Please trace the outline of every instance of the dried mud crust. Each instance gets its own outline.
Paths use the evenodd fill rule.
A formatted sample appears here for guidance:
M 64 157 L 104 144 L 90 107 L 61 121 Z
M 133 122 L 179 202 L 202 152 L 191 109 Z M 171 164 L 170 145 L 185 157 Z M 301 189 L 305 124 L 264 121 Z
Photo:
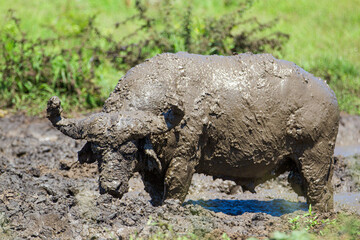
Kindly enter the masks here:
M 167 231 L 172 228 L 173 232 L 185 234 L 191 232 L 208 239 L 218 239 L 225 231 L 232 239 L 241 239 L 252 236 L 265 237 L 275 230 L 288 230 L 288 218 L 306 209 L 305 203 L 290 188 L 286 180 L 287 176 L 283 175 L 256 188 L 258 194 L 243 193 L 230 181 L 216 180 L 204 175 L 195 175 L 185 204 L 181 206 L 176 201 L 170 201 L 159 207 L 152 206 L 149 202 L 150 198 L 144 190 L 139 176 L 135 175 L 130 182 L 130 191 L 121 199 L 116 199 L 107 194 L 99 195 L 98 187 L 97 164 L 86 164 L 80 165 L 77 161 L 77 152 L 84 143 L 68 138 L 55 129 L 44 119 L 29 118 L 19 115 L 0 118 L 0 239 L 12 238 L 27 239 L 89 239 L 93 237 L 100 239 L 119 238 L 127 239 L 131 235 L 146 237 L 160 230 Z M 336 189 L 340 191 L 359 191 L 358 186 L 354 183 L 343 158 L 337 158 L 335 169 Z

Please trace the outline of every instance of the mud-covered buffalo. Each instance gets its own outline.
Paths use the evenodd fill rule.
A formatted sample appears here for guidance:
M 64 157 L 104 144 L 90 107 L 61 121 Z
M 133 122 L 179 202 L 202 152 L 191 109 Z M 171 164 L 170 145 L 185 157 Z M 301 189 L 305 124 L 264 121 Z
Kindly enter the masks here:
M 233 181 L 245 190 L 254 191 L 255 186 L 286 171 L 290 171 L 289 180 L 294 190 L 300 195 L 304 195 L 313 208 L 324 211 L 333 210 L 333 189 L 331 182 L 333 171 L 333 156 L 339 121 L 339 113 L 337 101 L 334 93 L 323 80 L 317 78 L 290 62 L 276 59 L 268 54 L 241 54 L 233 56 L 206 56 L 184 53 L 171 54 L 167 53 L 158 55 L 131 69 L 119 82 L 104 105 L 103 111 L 80 120 L 62 118 L 60 99 L 54 97 L 49 100 L 47 109 L 48 117 L 54 126 L 70 137 L 88 141 L 79 153 L 79 160 L 84 163 L 98 161 L 100 175 L 99 180 L 100 191 L 120 198 L 128 189 L 128 182 L 134 172 L 139 172 L 144 182 L 145 190 L 151 195 L 153 204 L 158 205 L 169 199 L 177 199 L 183 202 L 188 192 L 192 177 L 195 172 Z

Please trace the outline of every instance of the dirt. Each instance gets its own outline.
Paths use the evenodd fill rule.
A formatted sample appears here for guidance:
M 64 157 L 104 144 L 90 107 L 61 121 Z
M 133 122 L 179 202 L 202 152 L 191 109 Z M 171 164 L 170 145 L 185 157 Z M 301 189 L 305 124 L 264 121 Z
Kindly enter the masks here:
M 0 239 L 126 239 L 131 236 L 146 237 L 161 230 L 168 233 L 193 233 L 208 239 L 219 239 L 225 231 L 232 239 L 241 239 L 252 236 L 261 238 L 266 237 L 275 230 L 289 230 L 288 218 L 297 214 L 302 214 L 308 209 L 304 199 L 297 196 L 291 189 L 284 174 L 257 187 L 257 193 L 243 192 L 231 181 L 226 181 L 195 173 L 189 193 L 184 204 L 180 206 L 176 201 L 169 201 L 163 206 L 155 207 L 150 204 L 150 197 L 144 190 L 144 185 L 137 174 L 130 181 L 130 191 L 124 195 L 122 199 L 117 199 L 107 194 L 100 195 L 98 189 L 97 164 L 79 164 L 77 160 L 77 152 L 85 142 L 68 138 L 52 127 L 48 121 L 42 118 L 31 118 L 19 115 L 0 118 Z M 356 162 L 354 156 L 345 158 L 337 156 L 333 181 L 335 188 L 335 210 L 360 212 L 359 179 L 355 179 L 352 168 Z M 340 126 L 339 142 L 358 137 L 360 118 L 352 116 L 342 116 L 344 124 Z
M 184 204 L 180 205 L 175 201 L 168 201 L 164 206 L 156 207 L 150 204 L 150 196 L 143 190 L 144 186 L 138 174 L 130 180 L 130 190 L 119 200 L 107 194 L 99 195 L 97 164 L 79 164 L 77 160 L 77 152 L 85 142 L 67 137 L 52 127 L 45 118 L 31 118 L 19 115 L 0 118 L 0 239 L 126 239 L 131 236 L 146 237 L 161 230 L 169 234 L 178 233 L 193 233 L 208 239 L 219 239 L 225 231 L 232 239 L 241 239 L 253 236 L 261 238 L 269 236 L 275 230 L 289 231 L 288 218 L 308 211 L 304 198 L 297 196 L 291 189 L 284 174 L 275 179 L 260 185 L 255 189 L 258 193 L 242 192 L 232 181 L 214 180 L 210 176 L 195 174 L 187 197 Z M 356 156 L 345 157 L 337 156 L 333 181 L 335 188 L 335 211 L 352 211 L 360 214 L 359 180 L 354 173 L 354 167 L 359 167 Z M 346 146 L 346 144 L 359 144 L 349 141 L 360 137 L 360 116 L 343 116 L 339 132 L 338 146 Z

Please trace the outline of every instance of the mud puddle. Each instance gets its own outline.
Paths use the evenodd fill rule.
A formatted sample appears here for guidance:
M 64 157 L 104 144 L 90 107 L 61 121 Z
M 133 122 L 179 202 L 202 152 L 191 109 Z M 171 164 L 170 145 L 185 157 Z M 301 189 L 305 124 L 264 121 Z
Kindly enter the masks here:
M 306 203 L 302 202 L 292 202 L 281 199 L 276 199 L 268 201 L 250 200 L 234 200 L 214 199 L 209 200 L 199 200 L 195 201 L 191 200 L 185 202 L 185 205 L 189 204 L 198 205 L 206 209 L 216 212 L 221 212 L 225 214 L 234 216 L 243 214 L 247 212 L 252 213 L 264 213 L 268 214 L 272 216 L 277 216 L 277 217 L 294 212 L 300 210 L 307 211 L 308 207 Z
M 33 119 L 22 116 L 13 116 L 0 119 L 0 220 L 1 224 L 0 239 L 77 239 L 109 239 L 120 238 L 127 239 L 131 235 L 145 237 L 165 228 L 178 233 L 194 233 L 205 238 L 219 239 L 225 231 L 232 239 L 240 239 L 253 236 L 258 237 L 266 237 L 276 230 L 288 230 L 288 217 L 297 214 L 303 214 L 307 209 L 305 199 L 296 195 L 289 186 L 286 173 L 255 188 L 257 194 L 243 192 L 230 181 L 225 181 L 200 174 L 194 176 L 189 194 L 182 207 L 176 202 L 170 202 L 160 207 L 153 207 L 149 202 L 150 198 L 143 188 L 143 184 L 137 174 L 130 180 L 130 191 L 121 199 L 115 199 L 107 195 L 100 195 L 98 189 L 96 164 L 80 165 L 77 161 L 77 152 L 84 144 L 66 137 L 50 126 L 49 122 L 44 119 Z M 336 211 L 352 211 L 360 214 L 360 202 L 359 180 L 356 170 L 360 158 L 356 156 L 343 157 L 339 156 L 336 160 L 333 182 L 336 193 L 334 198 Z M 343 146 L 359 138 L 360 123 L 359 118 L 351 116 L 347 118 L 343 116 L 339 134 L 338 146 Z

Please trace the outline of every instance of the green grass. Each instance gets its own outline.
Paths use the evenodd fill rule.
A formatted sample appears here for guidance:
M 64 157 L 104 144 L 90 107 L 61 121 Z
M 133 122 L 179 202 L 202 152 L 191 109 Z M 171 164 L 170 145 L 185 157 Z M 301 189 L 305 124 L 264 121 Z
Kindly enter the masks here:
M 273 0 L 266 1 L 257 1 L 254 7 L 246 14 L 259 16 L 259 18 L 265 20 L 277 17 L 280 19 L 280 23 L 274 27 L 276 29 L 290 34 L 290 39 L 284 47 L 283 52 L 278 55 L 287 60 L 292 61 L 315 75 L 326 79 L 336 94 L 339 101 L 341 110 L 354 114 L 360 114 L 360 14 L 357 6 L 360 6 L 360 0 L 345 0 L 341 1 L 331 0 L 320 0 L 316 1 L 306 0 L 291 1 Z
M 359 66 L 360 62 L 360 15 L 356 6 L 360 5 L 360 0 L 345 0 L 341 1 L 331 0 L 323 0 L 313 1 L 305 0 L 291 1 L 270 0 L 266 1 L 258 1 L 248 13 L 250 15 L 256 14 L 263 19 L 270 19 L 277 16 L 281 21 L 275 28 L 291 34 L 291 38 L 284 50 L 284 55 L 288 60 L 293 61 L 302 66 L 311 65 L 314 60 L 318 58 L 330 57 L 334 59 L 342 58 Z
M 360 114 L 360 15 L 356 6 L 360 6 L 360 0 L 345 0 L 341 1 L 329 0 L 320 0 L 316 1 L 306 0 L 291 1 L 275 0 L 269 0 L 263 1 L 257 0 L 244 16 L 251 17 L 255 16 L 263 22 L 279 18 L 279 22 L 272 30 L 266 31 L 264 35 L 277 30 L 289 34 L 290 38 L 281 51 L 268 49 L 268 51 L 281 58 L 294 62 L 315 75 L 326 79 L 336 94 L 339 101 L 341 110 L 354 114 Z M 135 0 L 130 1 L 132 6 L 127 7 L 124 0 L 79 0 L 75 1 L 67 0 L 39 0 L 35 1 L 19 0 L 0 1 L 0 32 L 6 28 L 6 13 L 9 7 L 15 10 L 16 16 L 22 19 L 21 26 L 31 39 L 39 37 L 45 38 L 52 37 L 55 33 L 46 26 L 51 26 L 66 34 L 76 34 L 89 16 L 97 15 L 95 23 L 105 35 L 110 34 L 118 40 L 134 29 L 134 23 L 125 25 L 119 30 L 114 29 L 114 24 L 123 20 L 135 13 Z M 203 24 L 200 19 L 205 16 L 220 16 L 235 9 L 240 2 L 236 0 L 225 0 L 221 1 L 213 0 L 203 1 L 199 0 L 189 1 L 174 0 L 173 4 L 180 12 L 184 12 L 191 2 L 194 16 L 193 24 L 199 26 L 194 31 L 201 31 Z M 96 84 L 101 87 L 102 96 L 106 98 L 124 72 L 113 68 L 108 64 L 104 64 L 96 72 Z M 156 15 L 159 5 L 156 1 L 146 0 L 147 4 Z M 177 50 L 182 50 L 181 45 Z M 181 25 L 181 21 L 175 24 Z
M 291 35 L 291 39 L 285 46 L 283 57 L 304 67 L 313 67 L 317 59 L 329 58 L 334 59 L 343 59 L 354 64 L 356 68 L 360 68 L 360 16 L 357 6 L 360 6 L 360 0 L 345 0 L 341 1 L 331 0 L 320 0 L 316 1 L 306 0 L 291 1 L 275 0 L 256 1 L 252 8 L 246 13 L 249 17 L 256 16 L 262 20 L 270 20 L 278 17 L 281 21 L 275 28 Z M 24 26 L 34 36 L 46 36 L 50 32 L 40 26 L 46 23 L 55 24 L 67 24 L 69 20 L 63 17 L 69 12 L 79 17 L 86 15 L 98 14 L 97 22 L 104 31 L 111 31 L 111 25 L 124 19 L 134 13 L 133 7 L 127 7 L 124 0 L 120 1 L 114 0 L 103 0 L 99 1 L 91 0 L 66 1 L 56 0 L 49 1 L 45 0 L 30 1 L 22 0 L 13 0 L 10 5 L 8 0 L 0 1 L 0 24 L 3 19 L 9 6 L 17 11 L 19 17 L 26 16 L 26 21 L 21 22 Z M 237 1 L 204 1 L 196 0 L 191 2 L 197 15 L 219 15 L 234 8 Z M 181 1 L 177 0 L 175 5 L 180 6 L 188 4 L 187 1 Z M 227 7 L 225 2 L 231 3 Z
M 45 108 L 46 100 L 52 95 L 59 95 L 60 99 L 65 99 L 64 110 L 91 108 L 100 106 L 114 86 L 121 75 L 131 67 L 158 53 L 167 52 L 187 51 L 202 54 L 211 54 L 230 55 L 234 52 L 242 52 L 246 51 L 263 52 L 266 46 L 270 49 L 281 47 L 283 41 L 287 40 L 287 35 L 281 34 L 277 37 L 259 38 L 248 32 L 238 32 L 235 36 L 231 31 L 243 25 L 241 17 L 248 4 L 232 4 L 225 1 L 212 5 L 213 9 L 218 8 L 220 16 L 214 17 L 209 10 L 206 14 L 199 13 L 199 9 L 208 9 L 208 6 L 191 6 L 175 0 L 170 0 L 166 3 L 149 4 L 145 1 L 136 2 L 135 6 L 129 6 L 129 10 L 126 14 L 118 15 L 115 19 L 110 10 L 103 10 L 95 5 L 90 6 L 88 1 L 78 5 L 80 2 L 67 1 L 64 5 L 59 5 L 57 1 L 52 2 L 51 7 L 44 4 L 35 6 L 38 15 L 32 15 L 29 11 L 30 7 L 6 11 L 0 32 L 0 108 L 11 108 L 15 110 L 27 110 L 31 113 L 35 114 Z M 253 22 L 251 28 L 260 33 L 269 27 Z M 49 11 L 42 11 L 45 5 Z M 34 17 L 25 18 L 29 14 Z M 54 13 L 54 7 L 59 10 Z M 50 17 L 44 13 L 54 15 Z M 241 38 L 236 36 L 241 33 Z M 118 9 L 119 13 L 124 10 Z
M 335 240 L 339 239 L 346 240 L 354 240 L 360 238 L 360 223 L 359 216 L 355 214 L 350 214 L 342 213 L 333 215 L 331 218 L 318 219 L 319 215 L 310 212 L 307 214 L 299 215 L 289 220 L 291 231 L 286 232 L 282 232 L 276 231 L 271 234 L 270 240 Z M 250 238 L 247 240 L 259 240 L 256 238 Z
M 311 211 L 311 206 L 308 212 L 290 219 L 288 226 L 290 231 L 284 232 L 276 231 L 270 234 L 270 240 L 334 240 L 338 239 L 347 240 L 352 240 L 359 239 L 360 235 L 360 221 L 358 215 L 341 213 L 339 214 L 335 214 L 328 218 Z M 209 234 L 198 234 L 195 229 L 185 234 L 180 234 L 175 232 L 172 225 L 163 220 L 153 221 L 151 217 L 150 218 L 147 225 L 151 227 L 153 234 L 144 238 L 137 237 L 137 234 L 133 234 L 129 239 L 136 240 L 141 240 L 145 239 L 154 240 L 176 239 L 181 240 L 193 240 L 208 239 L 210 235 L 212 239 L 217 239 L 230 240 L 231 238 L 225 232 L 220 235 L 222 237 Z M 259 240 L 255 237 L 251 237 L 247 240 Z

